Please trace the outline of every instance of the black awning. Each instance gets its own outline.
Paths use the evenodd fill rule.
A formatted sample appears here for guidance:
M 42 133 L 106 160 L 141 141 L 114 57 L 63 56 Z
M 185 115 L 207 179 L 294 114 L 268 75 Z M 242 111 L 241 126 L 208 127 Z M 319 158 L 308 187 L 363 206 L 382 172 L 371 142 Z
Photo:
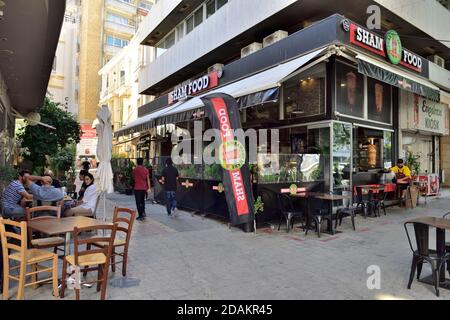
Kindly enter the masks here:
M 277 87 L 276 88 L 272 88 L 262 91 L 254 93 L 241 97 L 237 98 L 238 108 L 242 109 L 271 102 L 276 102 L 279 98 L 280 89 L 281 88 Z
M 385 69 L 360 59 L 358 61 L 358 71 L 363 74 L 367 76 L 381 81 L 386 83 L 400 88 L 420 95 L 424 97 L 428 98 L 434 101 L 440 101 L 440 94 L 439 90 L 436 90 L 411 79 Z
M 238 109 L 243 109 L 254 106 L 272 102 L 277 102 L 279 98 L 280 88 L 276 87 L 265 90 L 240 97 L 236 99 L 238 104 Z M 167 115 L 163 115 L 155 120 L 156 125 L 173 124 L 203 117 L 203 106 L 198 108 L 184 111 Z

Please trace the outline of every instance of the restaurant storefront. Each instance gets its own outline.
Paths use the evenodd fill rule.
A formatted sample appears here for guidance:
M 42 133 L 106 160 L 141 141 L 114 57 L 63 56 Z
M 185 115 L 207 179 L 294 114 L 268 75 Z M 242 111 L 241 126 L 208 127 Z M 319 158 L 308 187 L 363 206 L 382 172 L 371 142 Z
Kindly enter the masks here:
M 422 193 L 428 195 L 436 195 L 439 191 L 439 182 L 441 178 L 440 147 L 440 141 L 442 137 L 449 135 L 449 110 L 448 105 L 425 98 L 411 92 L 401 90 L 399 99 L 400 103 L 400 128 L 401 156 L 413 164 L 411 169 L 424 183 L 421 189 Z
M 234 62 L 221 70 L 213 87 L 209 86 L 207 78 L 211 79 L 211 74 L 175 88 L 168 96 L 169 106 L 144 116 L 115 134 L 120 136 L 142 131 L 147 135 L 152 127 L 155 156 L 154 160 L 156 198 L 162 200 L 161 187 L 158 180 L 165 158 L 171 155 L 173 144 L 178 141 L 171 141 L 171 133 L 181 129 L 187 130 L 194 137 L 194 120 L 203 121 L 203 131 L 211 127 L 209 120 L 204 118 L 203 107 L 200 97 L 215 92 L 226 93 L 237 99 L 243 129 L 267 129 L 268 140 L 246 141 L 246 151 L 256 147 L 258 152 L 257 163 L 250 165 L 252 177 L 254 197 L 261 196 L 264 203 L 264 212 L 258 215 L 257 220 L 261 223 L 280 217 L 276 194 L 303 190 L 323 192 L 353 192 L 353 185 L 378 183 L 385 178 L 383 174 L 394 164 L 397 157 L 402 155 L 403 145 L 398 143 L 402 138 L 399 122 L 400 104 L 400 91 L 405 91 L 433 101 L 439 101 L 439 89 L 427 81 L 428 61 L 402 48 L 399 37 L 393 31 L 383 38 L 338 15 L 334 15 L 285 39 L 283 43 L 273 45 L 265 57 L 263 49 L 259 54 L 259 59 L 272 61 L 266 68 L 238 76 L 236 70 L 248 70 L 252 60 Z M 177 197 L 181 206 L 199 212 L 221 216 L 227 220 L 228 212 L 221 177 L 222 169 L 219 164 L 186 164 L 177 166 L 180 173 L 180 185 Z M 191 83 L 196 83 L 201 89 L 197 96 L 188 98 Z M 274 62 L 274 49 L 279 53 L 279 60 Z M 276 141 L 272 141 L 271 131 L 277 131 Z M 275 145 L 278 150 L 270 150 Z M 306 44 L 301 46 L 294 43 Z

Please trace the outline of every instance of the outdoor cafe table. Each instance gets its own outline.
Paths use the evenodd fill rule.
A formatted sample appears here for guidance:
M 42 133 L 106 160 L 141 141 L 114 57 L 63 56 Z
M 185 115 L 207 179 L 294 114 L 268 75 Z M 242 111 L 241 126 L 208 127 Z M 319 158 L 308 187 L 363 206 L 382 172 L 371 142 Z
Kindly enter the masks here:
M 310 216 L 310 212 L 309 199 L 312 198 L 321 199 L 319 200 L 327 201 L 329 205 L 328 213 L 329 211 L 330 218 L 332 218 L 333 212 L 333 202 L 336 201 L 348 199 L 352 199 L 350 195 L 338 195 L 326 193 L 308 192 L 301 192 L 303 193 L 291 194 L 290 195 L 291 197 L 296 198 L 306 198 L 308 201 L 307 209 L 308 221 Z M 329 223 L 330 227 L 328 231 L 330 231 L 334 236 L 335 232 L 332 221 Z
M 40 220 L 30 221 L 27 226 L 33 230 L 46 234 L 50 236 L 56 236 L 60 234 L 65 234 L 65 254 L 68 255 L 70 254 L 70 243 L 71 235 L 75 227 L 82 228 L 89 227 L 93 227 L 101 225 L 111 225 L 111 223 L 107 223 L 103 221 L 87 217 L 81 216 L 76 216 L 72 217 L 69 217 L 57 219 Z
M 445 231 L 450 229 L 450 219 L 447 219 L 435 217 L 421 217 L 411 220 L 410 220 L 405 223 L 413 223 L 415 222 L 420 223 L 436 228 L 436 252 L 439 257 L 445 255 L 446 248 L 445 247 L 446 242 L 445 237 Z M 445 265 L 443 265 L 440 273 L 439 286 L 446 289 L 450 289 L 450 281 L 445 279 Z M 433 285 L 433 281 L 432 276 L 431 276 L 418 280 L 420 281 L 429 284 Z

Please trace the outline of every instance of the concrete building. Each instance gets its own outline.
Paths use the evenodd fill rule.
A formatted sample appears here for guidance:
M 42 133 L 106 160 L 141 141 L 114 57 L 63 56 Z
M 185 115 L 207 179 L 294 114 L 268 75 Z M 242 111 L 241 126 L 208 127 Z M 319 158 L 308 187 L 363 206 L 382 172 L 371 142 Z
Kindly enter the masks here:
M 127 46 L 123 48 L 111 59 L 103 66 L 99 72 L 101 79 L 100 105 L 108 105 L 112 113 L 113 130 L 118 130 L 130 123 L 138 118 L 138 107 L 148 103 L 152 100 L 151 96 L 139 94 L 138 83 L 139 76 L 141 69 L 145 67 L 148 62 L 153 60 L 153 51 L 150 47 L 141 45 L 138 40 L 140 31 L 138 30 L 136 35 Z M 130 141 L 118 145 L 114 145 L 114 153 L 117 155 L 127 155 L 134 158 L 136 155 L 136 143 Z
M 48 91 L 56 102 L 62 104 L 64 109 L 78 116 L 78 103 L 79 83 L 78 78 L 79 74 L 78 53 L 78 48 L 79 44 L 78 40 L 80 23 L 80 11 L 79 1 L 75 0 L 68 0 L 66 3 L 66 9 L 63 26 L 61 32 L 55 57 L 53 62 L 52 71 L 48 87 Z
M 124 47 L 128 45 L 135 33 L 139 24 L 148 13 L 153 4 L 153 0 L 69 0 L 67 3 L 66 18 L 56 55 L 52 77 L 49 83 L 49 90 L 57 101 L 67 106 L 69 110 L 78 115 L 81 124 L 92 124 L 95 119 L 99 103 L 101 87 L 98 71 L 105 64 Z
M 31 2 L 24 0 L 17 0 L 0 2 L 0 137 L 0 164 L 11 161 L 11 150 L 13 146 L 12 140 L 14 136 L 15 119 L 26 117 L 42 106 L 51 72 L 53 62 L 64 16 L 65 6 L 65 1 L 53 0 L 36 0 Z

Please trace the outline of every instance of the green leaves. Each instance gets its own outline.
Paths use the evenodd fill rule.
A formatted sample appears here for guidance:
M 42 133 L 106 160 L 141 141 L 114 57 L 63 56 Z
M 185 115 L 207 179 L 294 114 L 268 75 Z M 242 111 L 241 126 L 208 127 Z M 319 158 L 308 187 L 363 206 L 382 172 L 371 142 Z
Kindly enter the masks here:
M 57 130 L 53 130 L 40 125 L 34 126 L 27 126 L 20 131 L 18 136 L 22 141 L 22 146 L 28 148 L 30 155 L 24 155 L 24 158 L 33 162 L 33 168 L 43 168 L 48 164 L 45 156 L 56 156 L 60 150 L 64 149 L 67 145 L 79 143 L 82 134 L 80 125 L 74 115 L 60 108 L 60 104 L 53 101 L 47 96 L 44 101 L 44 104 L 39 111 L 41 118 L 41 122 L 54 126 Z

